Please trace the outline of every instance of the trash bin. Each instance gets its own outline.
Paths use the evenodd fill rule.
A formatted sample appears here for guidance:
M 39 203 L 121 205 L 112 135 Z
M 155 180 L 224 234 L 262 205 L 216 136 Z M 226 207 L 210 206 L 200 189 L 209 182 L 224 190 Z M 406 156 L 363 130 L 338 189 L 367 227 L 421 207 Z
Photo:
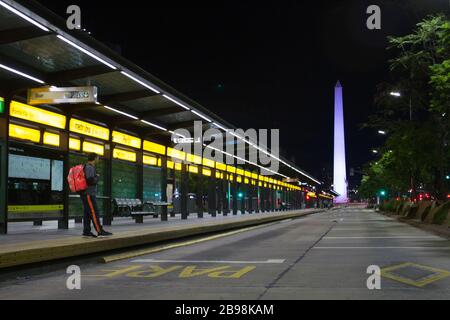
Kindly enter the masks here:
M 188 193 L 187 198 L 188 196 L 187 203 L 187 207 L 188 213 L 196 213 L 197 211 L 197 204 L 196 206 L 197 199 L 197 195 L 194 193 Z

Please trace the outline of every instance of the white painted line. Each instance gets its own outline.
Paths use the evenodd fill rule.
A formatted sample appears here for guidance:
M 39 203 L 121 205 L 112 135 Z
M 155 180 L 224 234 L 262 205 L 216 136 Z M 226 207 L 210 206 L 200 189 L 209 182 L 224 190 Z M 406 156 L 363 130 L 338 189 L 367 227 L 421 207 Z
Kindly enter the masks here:
M 326 237 L 322 238 L 325 240 L 329 240 L 348 239 L 435 239 L 445 241 L 447 240 L 443 239 L 442 239 L 436 236 L 376 236 L 370 237 L 371 236 L 367 237 Z
M 130 262 L 135 263 L 195 263 L 204 264 L 208 263 L 221 264 L 281 264 L 285 262 L 285 259 L 269 259 L 265 261 L 237 261 L 215 260 L 167 260 L 147 259 L 137 259 Z
M 424 249 L 443 250 L 450 250 L 450 247 L 390 247 L 386 246 L 384 247 L 315 247 L 312 249 L 329 250 L 353 250 L 364 249 L 362 250 L 369 249 Z

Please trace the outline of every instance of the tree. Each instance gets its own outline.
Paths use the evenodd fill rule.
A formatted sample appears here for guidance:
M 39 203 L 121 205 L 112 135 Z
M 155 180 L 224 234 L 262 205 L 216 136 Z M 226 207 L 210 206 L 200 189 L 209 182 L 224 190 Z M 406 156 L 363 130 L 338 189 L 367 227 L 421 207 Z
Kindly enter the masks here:
M 449 120 L 450 110 L 450 21 L 445 15 L 436 15 L 427 18 L 418 24 L 416 29 L 411 34 L 400 37 L 389 37 L 389 50 L 395 52 L 395 57 L 389 61 L 391 73 L 395 82 L 379 84 L 375 102 L 378 107 L 377 113 L 370 118 L 367 126 L 389 131 L 390 135 L 384 147 L 384 152 L 390 152 L 392 156 L 388 165 L 384 164 L 382 175 L 373 168 L 368 171 L 368 176 L 363 182 L 369 183 L 370 179 L 375 180 L 373 175 L 379 175 L 388 182 L 397 181 L 396 187 L 406 187 L 402 183 L 398 183 L 400 179 L 409 183 L 414 195 L 417 186 L 422 186 L 430 190 L 439 198 L 444 198 L 446 194 L 444 179 L 450 158 L 448 142 L 450 125 Z M 401 91 L 402 97 L 396 100 L 388 94 L 393 91 Z

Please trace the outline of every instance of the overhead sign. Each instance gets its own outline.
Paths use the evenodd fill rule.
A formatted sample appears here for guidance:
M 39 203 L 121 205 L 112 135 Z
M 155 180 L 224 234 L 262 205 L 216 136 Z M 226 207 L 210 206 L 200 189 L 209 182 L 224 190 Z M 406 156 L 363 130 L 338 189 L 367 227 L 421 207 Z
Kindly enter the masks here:
M 66 87 L 62 88 L 50 87 L 33 88 L 28 90 L 28 104 L 32 105 L 49 104 L 74 104 L 97 103 L 97 95 L 98 97 L 97 87 L 93 86 L 86 86 L 84 87 Z

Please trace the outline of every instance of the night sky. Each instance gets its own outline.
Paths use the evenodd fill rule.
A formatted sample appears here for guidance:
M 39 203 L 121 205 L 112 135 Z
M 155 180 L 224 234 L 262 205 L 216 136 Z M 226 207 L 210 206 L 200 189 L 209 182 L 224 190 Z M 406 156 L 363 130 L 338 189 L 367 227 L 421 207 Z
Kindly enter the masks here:
M 45 6 L 64 17 L 67 5 L 76 4 L 82 8 L 82 27 L 91 31 L 93 37 L 120 51 L 122 55 L 240 128 L 281 128 L 281 145 L 284 155 L 305 170 L 320 178 L 324 167 L 332 174 L 333 146 L 333 122 L 334 86 L 339 79 L 344 87 L 345 118 L 348 167 L 358 167 L 372 159 L 370 149 L 382 144 L 381 137 L 369 130 L 361 130 L 360 126 L 374 110 L 373 99 L 376 84 L 390 80 L 387 67 L 386 36 L 407 34 L 419 20 L 428 14 L 446 10 L 450 7 L 449 0 L 369 1 L 362 0 L 330 1 L 256 1 L 252 2 L 234 1 L 191 1 L 187 2 L 130 0 L 123 1 L 38 0 Z M 366 28 L 366 8 L 373 3 L 382 8 L 382 30 L 370 31 Z

